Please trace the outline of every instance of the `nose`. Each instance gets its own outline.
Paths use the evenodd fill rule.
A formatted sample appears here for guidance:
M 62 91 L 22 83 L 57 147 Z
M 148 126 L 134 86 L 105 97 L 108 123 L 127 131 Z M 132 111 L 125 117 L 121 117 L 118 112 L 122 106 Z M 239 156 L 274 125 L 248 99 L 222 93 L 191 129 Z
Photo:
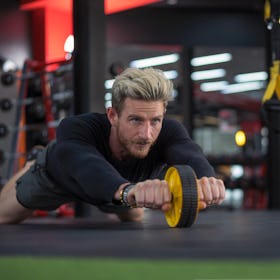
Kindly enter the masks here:
M 144 123 L 142 127 L 140 128 L 139 132 L 139 136 L 143 139 L 151 139 L 152 137 L 152 127 L 150 123 Z

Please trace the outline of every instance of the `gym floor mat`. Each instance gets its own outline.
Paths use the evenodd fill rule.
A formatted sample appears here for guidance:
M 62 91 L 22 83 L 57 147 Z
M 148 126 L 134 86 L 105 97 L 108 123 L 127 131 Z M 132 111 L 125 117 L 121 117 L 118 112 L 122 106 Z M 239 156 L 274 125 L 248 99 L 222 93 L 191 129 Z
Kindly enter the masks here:
M 0 256 L 45 256 L 110 258 L 173 259 L 213 259 L 228 259 L 280 260 L 280 244 L 279 240 L 280 224 L 280 211 L 231 211 L 210 209 L 200 213 L 195 224 L 190 228 L 169 228 L 161 211 L 145 211 L 145 220 L 141 223 L 123 223 L 110 219 L 105 216 L 85 218 L 32 218 L 19 225 L 0 225 Z

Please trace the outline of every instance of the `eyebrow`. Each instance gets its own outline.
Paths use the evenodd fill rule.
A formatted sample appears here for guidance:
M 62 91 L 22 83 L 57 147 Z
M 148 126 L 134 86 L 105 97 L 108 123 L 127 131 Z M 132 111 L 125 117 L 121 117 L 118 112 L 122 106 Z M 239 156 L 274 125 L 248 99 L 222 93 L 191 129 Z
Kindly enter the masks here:
M 127 116 L 130 117 L 134 117 L 143 118 L 143 117 L 137 114 L 131 114 Z M 152 119 L 159 118 L 163 118 L 163 115 L 159 115 L 152 117 Z

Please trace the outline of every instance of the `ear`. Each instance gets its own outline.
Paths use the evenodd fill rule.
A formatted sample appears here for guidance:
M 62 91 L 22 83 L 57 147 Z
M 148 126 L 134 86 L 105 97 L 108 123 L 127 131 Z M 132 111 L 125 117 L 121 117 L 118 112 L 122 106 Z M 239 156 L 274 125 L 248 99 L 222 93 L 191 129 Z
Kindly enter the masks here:
M 118 115 L 116 111 L 113 107 L 109 107 L 109 109 L 108 107 L 106 111 L 107 115 L 107 116 L 112 126 L 114 126 L 118 120 Z

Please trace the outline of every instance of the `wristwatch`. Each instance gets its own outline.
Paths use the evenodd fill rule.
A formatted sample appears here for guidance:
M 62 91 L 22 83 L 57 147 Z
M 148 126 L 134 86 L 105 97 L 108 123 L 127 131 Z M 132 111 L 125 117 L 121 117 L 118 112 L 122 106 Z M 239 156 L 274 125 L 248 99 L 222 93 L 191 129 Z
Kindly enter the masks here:
M 131 184 L 133 183 L 126 185 L 120 192 L 120 200 L 122 204 L 123 205 L 128 207 L 132 207 L 131 206 L 128 201 L 127 199 L 128 193 L 135 185 L 136 184 Z

